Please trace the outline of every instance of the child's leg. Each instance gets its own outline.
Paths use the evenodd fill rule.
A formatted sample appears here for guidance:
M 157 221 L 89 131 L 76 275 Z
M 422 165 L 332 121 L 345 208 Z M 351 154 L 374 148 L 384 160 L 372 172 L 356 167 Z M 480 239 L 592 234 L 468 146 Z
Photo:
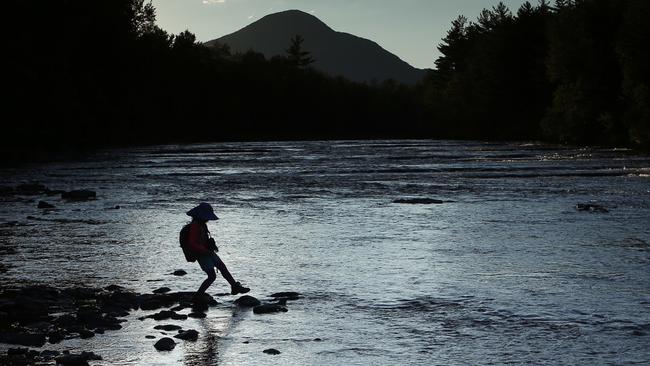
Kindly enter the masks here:
M 195 296 L 204 294 L 207 289 L 216 279 L 216 274 L 213 267 L 212 269 L 206 270 L 208 269 L 204 269 L 205 271 L 208 276 L 206 280 L 204 280 L 197 292 Z
M 225 264 L 219 257 L 215 255 L 216 257 L 216 261 L 215 259 L 216 264 L 216 268 L 220 271 L 222 275 L 228 282 L 231 286 L 235 286 L 236 282 L 229 271 L 228 270 Z

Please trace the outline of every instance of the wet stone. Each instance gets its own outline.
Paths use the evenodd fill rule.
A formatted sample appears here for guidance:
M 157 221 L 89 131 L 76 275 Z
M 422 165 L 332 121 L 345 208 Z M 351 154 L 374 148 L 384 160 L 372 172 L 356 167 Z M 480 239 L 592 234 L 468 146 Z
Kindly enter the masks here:
M 170 351 L 174 349 L 176 345 L 176 344 L 173 339 L 168 337 L 164 337 L 157 341 L 154 345 L 155 348 L 160 351 Z
M 234 301 L 235 304 L 241 307 L 254 307 L 260 305 L 261 303 L 258 299 L 252 296 L 248 295 L 244 295 Z
M 154 329 L 167 331 L 171 331 L 178 330 L 182 329 L 182 327 L 177 325 L 167 324 L 169 325 L 158 325 L 154 326 Z
M 270 295 L 270 297 L 277 298 L 284 298 L 288 300 L 296 300 L 300 298 L 300 293 L 291 291 L 286 291 L 288 292 L 278 292 Z
M 164 310 L 157 313 L 150 315 L 144 318 L 150 318 L 155 320 L 159 320 L 174 319 L 182 320 L 182 315 L 170 310 Z
M 156 337 L 152 335 L 146 335 L 145 338 L 148 339 L 155 339 Z
M 183 276 L 187 274 L 187 272 L 181 269 L 180 269 L 173 271 L 173 275 L 178 276 Z
M 179 331 L 179 333 L 178 334 L 174 336 L 174 338 L 183 339 L 181 340 L 196 341 L 198 338 L 198 331 L 191 329 L 190 330 L 184 331 Z
M 191 318 L 204 318 L 208 315 L 207 314 L 200 312 L 192 312 L 187 315 L 187 316 Z
M 161 294 L 170 292 L 171 290 L 170 288 L 166 287 L 162 287 L 153 291 L 153 293 L 157 294 Z
M 281 353 L 279 350 L 272 348 L 267 349 L 263 350 L 263 353 L 273 355 L 277 355 Z

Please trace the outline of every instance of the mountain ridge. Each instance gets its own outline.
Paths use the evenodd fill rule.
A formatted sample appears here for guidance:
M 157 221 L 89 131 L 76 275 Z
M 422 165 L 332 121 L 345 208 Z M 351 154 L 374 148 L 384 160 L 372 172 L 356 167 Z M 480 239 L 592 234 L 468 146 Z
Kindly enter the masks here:
M 409 84 L 414 84 L 421 80 L 427 70 L 417 69 L 382 47 L 374 41 L 348 33 L 335 30 L 313 15 L 297 10 L 290 10 L 267 15 L 237 31 L 205 43 L 209 47 L 227 43 L 233 52 L 244 52 L 251 50 L 262 53 L 268 58 L 285 54 L 285 50 L 290 47 L 290 38 L 298 34 L 304 38 L 303 49 L 311 53 L 316 62 L 311 66 L 333 76 L 341 76 L 357 82 L 379 82 L 390 79 Z

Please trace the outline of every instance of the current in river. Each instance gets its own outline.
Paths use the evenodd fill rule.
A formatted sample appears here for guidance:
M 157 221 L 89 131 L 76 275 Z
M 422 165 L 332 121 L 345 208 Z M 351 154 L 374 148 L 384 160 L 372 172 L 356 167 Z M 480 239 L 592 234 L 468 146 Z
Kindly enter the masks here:
M 88 189 L 98 192 L 96 201 L 66 202 L 57 197 L 0 196 L 0 244 L 6 249 L 0 257 L 0 274 L 5 284 L 40 283 L 59 287 L 120 285 L 142 293 L 165 285 L 176 291 L 195 291 L 205 276 L 196 263 L 186 263 L 178 245 L 179 229 L 189 220 L 185 212 L 203 200 L 212 204 L 221 220 L 209 223 L 222 257 L 236 278 L 253 289 L 250 294 L 263 300 L 277 291 L 298 291 L 303 297 L 287 304 L 289 312 L 265 316 L 235 308 L 232 296 L 216 297 L 220 303 L 205 319 L 185 321 L 184 327 L 199 330 L 199 340 L 160 354 L 145 335 L 160 336 L 154 320 L 139 321 L 135 312 L 122 329 L 86 340 L 71 340 L 44 348 L 90 350 L 104 356 L 96 365 L 345 365 L 650 364 L 650 157 L 619 149 L 596 149 L 527 144 L 408 140 L 404 141 L 265 142 L 157 146 L 99 151 L 79 159 L 0 169 L 3 186 L 37 182 L 59 190 Z M 229 288 L 220 275 L 208 293 L 226 293 Z M 595 204 L 608 212 L 576 210 L 578 204 Z M 40 199 L 57 207 L 47 211 L 36 207 Z M 431 198 L 430 204 L 395 202 Z M 269 347 L 282 351 L 278 356 L 261 353 Z M 184 268 L 189 274 L 179 278 L 169 273 Z

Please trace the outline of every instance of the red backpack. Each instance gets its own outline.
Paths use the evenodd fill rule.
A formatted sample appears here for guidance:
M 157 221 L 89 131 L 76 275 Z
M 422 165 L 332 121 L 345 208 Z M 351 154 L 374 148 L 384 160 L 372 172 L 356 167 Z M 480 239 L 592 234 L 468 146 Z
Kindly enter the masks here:
M 196 255 L 194 254 L 188 246 L 189 242 L 189 238 L 190 224 L 187 224 L 181 229 L 179 237 L 180 246 L 183 251 L 185 258 L 188 262 L 195 262 L 197 259 Z

